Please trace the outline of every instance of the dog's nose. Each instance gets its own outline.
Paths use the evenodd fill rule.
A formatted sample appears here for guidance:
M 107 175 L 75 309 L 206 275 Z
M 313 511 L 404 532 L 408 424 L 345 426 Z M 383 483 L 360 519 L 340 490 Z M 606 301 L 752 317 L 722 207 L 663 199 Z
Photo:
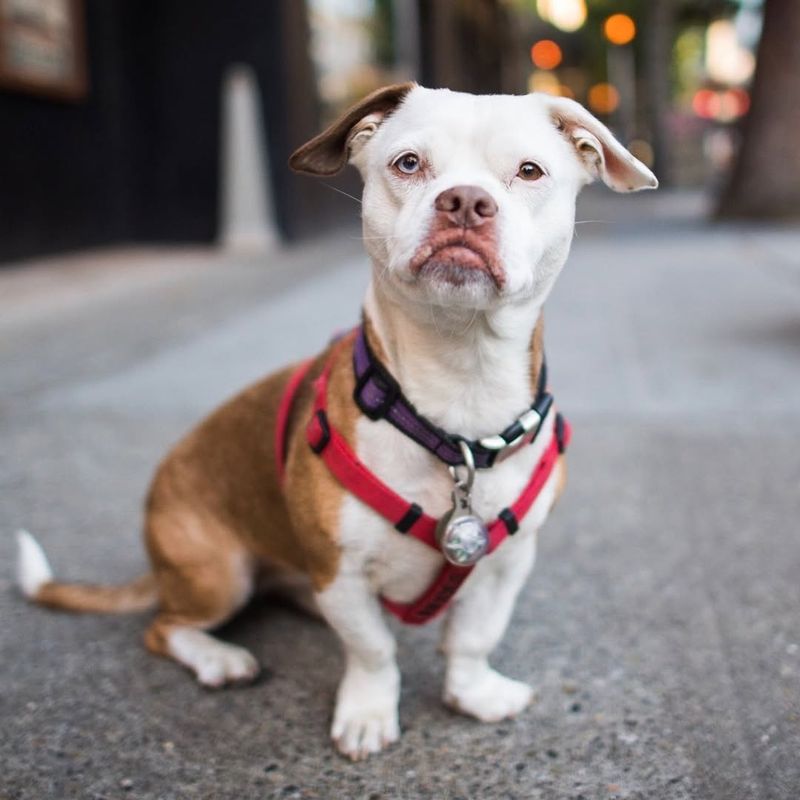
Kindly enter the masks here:
M 443 216 L 458 227 L 471 228 L 479 227 L 495 216 L 498 210 L 497 204 L 488 192 L 477 186 L 464 185 L 450 188 L 440 193 L 436 198 L 434 204 L 439 215 Z

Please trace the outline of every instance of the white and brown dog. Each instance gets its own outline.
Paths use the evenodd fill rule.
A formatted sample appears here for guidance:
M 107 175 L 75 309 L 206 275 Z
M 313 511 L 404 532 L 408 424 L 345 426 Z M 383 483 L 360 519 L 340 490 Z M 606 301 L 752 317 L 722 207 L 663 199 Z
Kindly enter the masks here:
M 506 629 L 518 593 L 534 563 L 536 536 L 564 481 L 561 427 L 543 384 L 541 308 L 569 252 L 578 190 L 597 176 L 618 192 L 656 187 L 655 176 L 623 148 L 603 125 L 574 101 L 542 95 L 482 97 L 408 84 L 387 87 L 369 96 L 291 157 L 292 168 L 312 175 L 333 175 L 350 160 L 363 176 L 363 238 L 372 263 L 372 279 L 364 304 L 364 324 L 302 368 L 288 367 L 251 387 L 220 408 L 176 446 L 159 468 L 147 500 L 145 534 L 153 573 L 122 588 L 55 583 L 43 552 L 29 534 L 20 532 L 19 584 L 36 603 L 72 610 L 117 612 L 157 606 L 158 614 L 144 637 L 148 648 L 188 666 L 203 685 L 217 686 L 254 678 L 259 666 L 251 654 L 208 633 L 242 608 L 265 577 L 323 615 L 343 641 L 347 664 L 338 691 L 331 734 L 341 752 L 356 760 L 397 740 L 400 678 L 382 604 L 408 622 L 422 622 L 447 607 L 442 647 L 447 659 L 443 700 L 455 709 L 488 722 L 516 715 L 531 701 L 531 687 L 493 671 L 487 660 Z

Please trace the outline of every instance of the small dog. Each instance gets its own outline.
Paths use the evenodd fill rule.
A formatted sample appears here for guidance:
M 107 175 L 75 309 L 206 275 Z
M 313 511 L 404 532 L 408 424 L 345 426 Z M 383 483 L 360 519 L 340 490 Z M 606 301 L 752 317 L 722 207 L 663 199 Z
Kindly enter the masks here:
M 147 648 L 187 666 L 207 687 L 251 680 L 260 668 L 251 654 L 208 633 L 232 617 L 265 582 L 284 591 L 305 607 L 321 613 L 343 641 L 347 662 L 337 695 L 331 734 L 340 752 L 353 759 L 363 758 L 397 740 L 400 678 L 383 608 L 410 623 L 422 623 L 446 609 L 442 648 L 447 658 L 443 700 L 452 708 L 487 722 L 518 715 L 531 701 L 531 687 L 493 671 L 487 659 L 507 628 L 516 598 L 534 562 L 536 535 L 565 482 L 564 447 L 569 429 L 553 408 L 544 377 L 541 309 L 569 253 L 577 192 L 596 176 L 618 192 L 657 187 L 657 180 L 597 119 L 572 100 L 544 95 L 478 96 L 405 84 L 381 88 L 292 155 L 291 168 L 310 175 L 335 175 L 350 161 L 363 175 L 363 231 L 373 270 L 361 325 L 311 361 L 274 373 L 222 406 L 174 448 L 158 469 L 146 505 L 145 537 L 153 572 L 121 588 L 55 583 L 43 552 L 29 533 L 19 533 L 19 585 L 30 599 L 43 605 L 80 611 L 119 612 L 158 606 L 157 615 L 145 635 Z

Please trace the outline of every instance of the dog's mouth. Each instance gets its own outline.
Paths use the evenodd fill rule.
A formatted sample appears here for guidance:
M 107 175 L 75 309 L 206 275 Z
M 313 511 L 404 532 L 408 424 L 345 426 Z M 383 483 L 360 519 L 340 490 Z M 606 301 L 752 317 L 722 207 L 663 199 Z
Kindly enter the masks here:
M 480 236 L 470 229 L 452 228 L 435 232 L 420 246 L 410 262 L 410 269 L 413 276 L 419 277 L 423 276 L 458 287 L 471 283 L 485 281 L 489 279 L 496 289 L 501 290 L 505 282 L 505 273 L 494 252 L 493 242 L 487 242 L 485 236 Z

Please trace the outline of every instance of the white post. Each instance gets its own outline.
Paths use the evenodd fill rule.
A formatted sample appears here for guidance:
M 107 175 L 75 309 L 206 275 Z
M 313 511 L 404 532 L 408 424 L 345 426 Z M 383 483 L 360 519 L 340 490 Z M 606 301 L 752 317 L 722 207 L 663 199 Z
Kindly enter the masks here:
M 257 79 L 252 69 L 243 65 L 234 65 L 227 71 L 223 83 L 223 106 L 221 162 L 221 212 L 219 242 L 224 249 L 247 254 L 257 254 L 269 251 L 278 240 L 268 176 L 268 161 Z

